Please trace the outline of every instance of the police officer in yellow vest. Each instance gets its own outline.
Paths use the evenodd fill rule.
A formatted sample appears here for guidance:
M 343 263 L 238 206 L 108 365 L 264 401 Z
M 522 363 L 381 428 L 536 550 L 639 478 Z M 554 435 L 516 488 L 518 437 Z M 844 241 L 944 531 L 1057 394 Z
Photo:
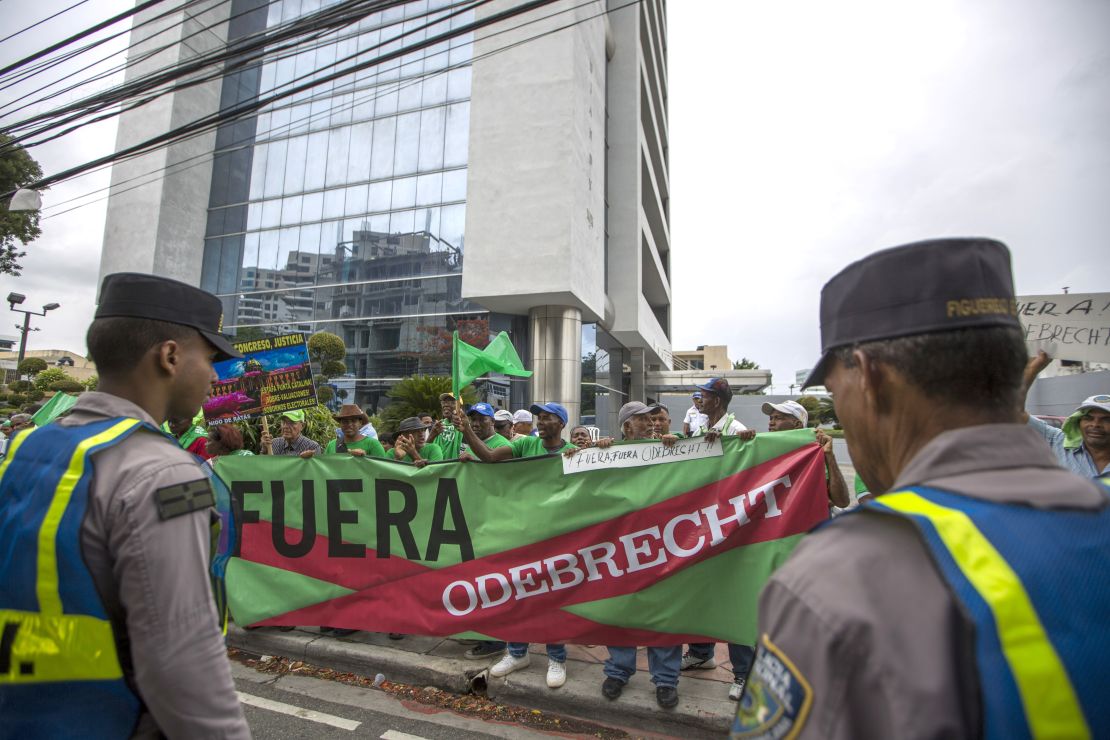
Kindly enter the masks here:
M 214 360 L 239 356 L 221 334 L 221 301 L 208 293 L 176 281 L 141 274 L 115 274 L 105 277 L 95 318 L 87 333 L 87 346 L 99 372 L 99 391 L 83 394 L 67 418 L 15 438 L 0 470 L 0 737 L 194 737 L 247 738 L 250 734 L 236 696 L 207 573 L 213 493 L 194 458 L 158 428 L 167 417 L 192 417 L 211 390 Z
M 1002 243 L 986 239 L 940 239 L 884 250 L 851 265 L 827 282 L 821 294 L 822 357 L 806 385 L 825 384 L 833 394 L 853 462 L 870 491 L 887 493 L 809 534 L 771 579 L 760 597 L 758 650 L 733 727 L 733 737 L 860 738 L 1110 738 L 1110 643 L 1105 626 L 1110 609 L 1110 511 L 1106 488 L 1061 469 L 1043 440 L 1019 421 L 1026 348 L 1016 315 L 1009 252 Z

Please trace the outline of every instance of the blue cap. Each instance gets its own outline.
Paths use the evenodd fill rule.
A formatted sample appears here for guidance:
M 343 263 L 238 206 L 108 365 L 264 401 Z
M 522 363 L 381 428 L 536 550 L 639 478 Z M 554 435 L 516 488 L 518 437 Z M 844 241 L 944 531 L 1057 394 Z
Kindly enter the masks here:
M 705 384 L 696 386 L 699 390 L 712 393 L 720 398 L 726 407 L 731 400 L 733 395 L 728 381 L 722 378 L 712 378 Z
M 488 403 L 484 402 L 480 402 L 470 406 L 467 410 L 466 414 L 477 413 L 492 418 L 495 414 L 495 409 Z
M 692 395 L 693 398 L 700 398 L 703 396 L 702 395 L 701 391 L 695 391 Z
M 529 409 L 533 414 L 537 414 L 543 412 L 549 413 L 558 416 L 564 425 L 567 424 L 569 416 L 565 407 L 556 403 L 550 402 L 543 404 L 533 404 Z

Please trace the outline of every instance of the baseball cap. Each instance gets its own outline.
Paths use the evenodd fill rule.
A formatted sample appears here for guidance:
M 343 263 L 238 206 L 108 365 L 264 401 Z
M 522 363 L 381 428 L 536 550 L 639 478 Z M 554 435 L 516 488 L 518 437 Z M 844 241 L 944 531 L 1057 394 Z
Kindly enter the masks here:
M 733 395 L 729 384 L 727 380 L 723 378 L 712 378 L 706 383 L 696 387 L 702 391 L 712 393 L 720 397 L 725 407 L 729 404 Z
M 529 411 L 523 410 L 518 410 L 512 414 L 512 419 L 514 423 L 527 423 L 531 424 L 533 421 L 533 415 Z
M 286 411 L 282 413 L 280 418 L 289 420 L 295 423 L 303 423 L 305 420 L 305 414 L 304 410 L 293 410 L 289 411 Z
M 509 411 L 505 409 L 499 409 L 494 414 L 494 418 L 495 422 L 513 422 L 513 414 Z
M 1002 243 L 988 238 L 944 238 L 916 242 L 880 251 L 851 264 L 827 282 L 821 291 L 820 312 L 822 356 L 804 383 L 802 388 L 823 384 L 834 349 L 859 343 L 970 328 L 995 326 L 1021 328 L 1017 317 L 1009 249 Z
M 775 411 L 792 416 L 802 421 L 803 425 L 808 424 L 808 412 L 804 406 L 792 400 L 788 400 L 778 404 L 767 402 L 762 405 L 762 412 L 769 416 Z
M 619 426 L 623 427 L 624 423 L 634 416 L 650 414 L 654 408 L 638 401 L 632 401 L 623 405 L 618 413 L 618 420 Z
M 1088 397 L 1077 409 L 1077 411 L 1094 408 L 1110 413 L 1110 395 L 1106 394 L 1098 394 Z
M 693 398 L 700 398 L 703 396 L 702 395 L 701 391 L 695 391 L 692 395 Z
M 551 402 L 541 404 L 534 404 L 530 407 L 530 411 L 534 414 L 538 414 L 542 412 L 546 412 L 555 415 L 560 418 L 564 425 L 568 422 L 569 414 L 565 407 L 557 403 Z
M 495 412 L 493 408 L 489 403 L 484 402 L 480 402 L 470 406 L 467 410 L 466 414 L 475 413 L 492 418 L 495 417 Z
M 101 285 L 99 303 L 93 319 L 123 317 L 156 320 L 190 327 L 196 330 L 218 351 L 217 360 L 243 357 L 221 333 L 223 326 L 223 304 L 215 295 L 183 282 L 158 276 L 139 273 L 113 273 L 105 277 Z

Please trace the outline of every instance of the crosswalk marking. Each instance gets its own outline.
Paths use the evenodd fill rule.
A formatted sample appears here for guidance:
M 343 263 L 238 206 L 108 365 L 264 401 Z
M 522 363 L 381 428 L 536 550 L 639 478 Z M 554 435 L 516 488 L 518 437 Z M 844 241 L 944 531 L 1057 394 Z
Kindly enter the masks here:
M 388 730 L 380 736 L 381 740 L 428 740 L 420 736 L 419 736 L 406 733 L 395 730 Z
M 348 719 L 256 696 L 237 691 L 237 695 L 242 703 L 264 709 L 285 714 L 346 730 L 352 731 L 361 725 L 361 722 Z

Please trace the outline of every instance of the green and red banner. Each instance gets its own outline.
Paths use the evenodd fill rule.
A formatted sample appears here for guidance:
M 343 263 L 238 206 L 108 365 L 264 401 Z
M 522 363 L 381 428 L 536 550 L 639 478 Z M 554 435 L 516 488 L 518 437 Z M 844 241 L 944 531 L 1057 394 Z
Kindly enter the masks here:
M 668 645 L 706 639 L 755 644 L 758 591 L 807 530 L 828 517 L 824 460 L 811 430 L 759 435 L 752 441 L 723 438 L 723 454 L 672 463 L 593 469 L 566 475 L 559 457 L 533 458 L 502 463 L 450 462 L 419 468 L 386 460 L 350 457 L 223 457 L 215 471 L 229 485 L 236 526 L 235 549 L 225 568 L 227 597 L 234 621 L 244 625 L 314 625 L 437 636 L 457 635 L 543 643 Z

